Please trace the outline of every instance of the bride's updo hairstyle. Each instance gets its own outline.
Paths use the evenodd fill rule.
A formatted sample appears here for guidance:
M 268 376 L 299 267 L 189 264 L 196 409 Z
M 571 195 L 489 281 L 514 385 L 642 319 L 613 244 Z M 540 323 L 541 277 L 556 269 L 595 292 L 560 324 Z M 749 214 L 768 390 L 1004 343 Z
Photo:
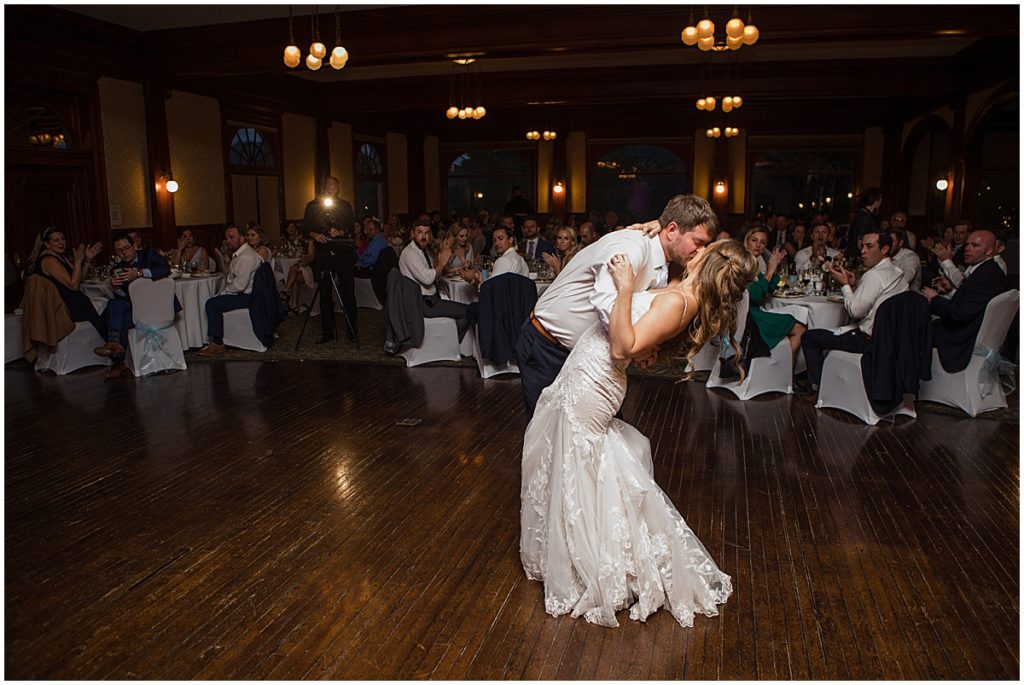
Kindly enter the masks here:
M 749 284 L 756 280 L 758 273 L 758 262 L 743 245 L 735 240 L 728 239 L 715 242 L 707 246 L 702 253 L 687 266 L 689 273 L 695 273 L 694 294 L 698 303 L 698 311 L 687 331 L 688 338 L 686 359 L 691 365 L 694 357 L 706 343 L 719 335 L 728 335 L 733 348 L 739 352 L 739 346 L 734 338 L 737 327 L 738 306 Z

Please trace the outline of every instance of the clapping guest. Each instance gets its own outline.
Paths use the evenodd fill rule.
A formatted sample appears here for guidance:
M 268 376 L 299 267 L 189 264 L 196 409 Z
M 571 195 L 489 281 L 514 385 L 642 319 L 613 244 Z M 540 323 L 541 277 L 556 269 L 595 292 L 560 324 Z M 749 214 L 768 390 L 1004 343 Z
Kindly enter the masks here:
M 413 241 L 402 251 L 399 261 L 399 270 L 402 275 L 413 280 L 420 286 L 424 307 L 424 318 L 450 318 L 455 320 L 460 342 L 468 327 L 465 304 L 441 299 L 436 282 L 452 259 L 453 253 L 449 240 L 445 238 L 437 255 L 433 256 L 431 251 L 432 235 L 431 225 L 418 222 L 413 226 Z
M 48 227 L 37 239 L 33 250 L 29 257 L 31 273 L 42 276 L 53 282 L 67 307 L 72 321 L 88 321 L 104 340 L 108 339 L 108 330 L 105 322 L 96 311 L 92 303 L 86 295 L 79 291 L 79 286 L 87 273 L 92 260 L 101 250 L 102 244 L 98 242 L 88 247 L 80 245 L 75 249 L 70 260 L 66 254 L 66 242 L 64 234 L 58 227 Z
M 571 227 L 563 226 L 556 231 L 555 242 L 556 254 L 545 253 L 543 256 L 545 262 L 552 270 L 556 277 L 566 265 L 577 252 L 577 240 L 575 231 Z
M 182 269 L 209 271 L 209 257 L 204 248 L 195 244 L 192 231 L 187 228 L 179 229 L 177 247 L 171 254 L 170 263 L 178 266 Z
M 839 250 L 830 247 L 828 243 L 829 228 L 826 224 L 820 223 L 815 225 L 811 233 L 811 244 L 795 254 L 794 262 L 797 271 L 805 271 L 830 261 L 839 254 Z

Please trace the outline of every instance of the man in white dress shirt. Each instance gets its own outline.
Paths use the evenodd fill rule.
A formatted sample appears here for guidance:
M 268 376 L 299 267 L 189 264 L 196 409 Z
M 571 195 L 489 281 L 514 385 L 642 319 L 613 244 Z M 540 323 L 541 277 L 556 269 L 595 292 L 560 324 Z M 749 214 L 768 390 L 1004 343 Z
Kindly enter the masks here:
M 842 267 L 829 266 L 834 282 L 841 284 L 845 307 L 851 319 L 857 322 L 851 326 L 846 326 L 835 332 L 831 329 L 810 329 L 801 336 L 801 347 L 804 351 L 810 388 L 804 387 L 802 393 L 813 394 L 820 384 L 825 355 L 828 350 L 838 350 L 860 353 L 866 352 L 873 330 L 873 321 L 879 305 L 887 299 L 908 289 L 902 270 L 893 263 L 889 256 L 892 246 L 892 239 L 889 233 L 875 230 L 862 234 L 861 258 L 868 271 L 864 273 L 858 286 L 855 274 Z
M 906 229 L 890 228 L 893 242 L 892 262 L 902 270 L 910 288 L 917 293 L 921 291 L 921 260 L 914 250 L 909 247 Z
M 669 262 L 684 267 L 701 247 L 713 241 L 718 231 L 716 216 L 706 199 L 693 195 L 677 195 L 669 201 L 657 222 L 649 222 L 645 227 L 661 229 L 655 236 L 636 230 L 613 231 L 576 254 L 539 299 L 531 316 L 524 324 L 517 343 L 516 354 L 527 412 L 531 417 L 541 392 L 554 381 L 570 351 L 584 331 L 599 320 L 607 327 L 616 291 L 608 266 L 612 256 L 626 254 L 635 272 L 634 292 L 667 285 Z
M 798 272 L 809 270 L 816 264 L 821 264 L 828 261 L 839 254 L 839 250 L 832 248 L 828 246 L 829 228 L 826 223 L 818 223 L 813 228 L 811 234 L 811 245 L 796 252 L 794 259 L 795 267 Z
M 442 247 L 435 259 L 430 253 L 430 245 L 434 237 L 429 223 L 418 220 L 413 229 L 413 240 L 402 252 L 399 259 L 399 269 L 401 274 L 417 282 L 420 286 L 424 304 L 424 318 L 453 318 L 457 326 L 459 340 L 461 341 L 468 327 L 465 304 L 442 299 L 436 282 L 451 260 L 453 253 L 447 240 L 442 243 Z
M 493 229 L 492 237 L 495 252 L 500 256 L 494 261 L 490 276 L 494 277 L 506 273 L 514 273 L 525 277 L 529 277 L 529 267 L 525 260 L 515 248 L 515 239 L 513 230 L 503 226 L 498 226 Z M 482 283 L 482 272 L 467 266 L 459 272 L 464 280 L 475 285 L 479 288 Z
M 215 356 L 224 352 L 225 348 L 223 344 L 224 313 L 238 309 L 248 308 L 251 297 L 254 274 L 263 261 L 259 254 L 242 238 L 239 230 L 231 225 L 225 231 L 225 243 L 233 254 L 228 268 L 225 286 L 220 295 L 210 298 L 205 305 L 208 322 L 208 335 L 211 342 L 198 353 L 203 356 Z

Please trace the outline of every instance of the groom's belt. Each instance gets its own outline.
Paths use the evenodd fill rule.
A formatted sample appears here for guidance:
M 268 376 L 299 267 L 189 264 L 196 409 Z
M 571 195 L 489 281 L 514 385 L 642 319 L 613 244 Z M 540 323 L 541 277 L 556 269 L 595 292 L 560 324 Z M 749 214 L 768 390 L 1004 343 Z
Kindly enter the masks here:
M 547 331 L 541 323 L 536 317 L 534 312 L 530 312 L 530 321 L 532 325 L 537 331 L 543 337 L 549 342 L 563 350 L 567 350 L 551 333 Z

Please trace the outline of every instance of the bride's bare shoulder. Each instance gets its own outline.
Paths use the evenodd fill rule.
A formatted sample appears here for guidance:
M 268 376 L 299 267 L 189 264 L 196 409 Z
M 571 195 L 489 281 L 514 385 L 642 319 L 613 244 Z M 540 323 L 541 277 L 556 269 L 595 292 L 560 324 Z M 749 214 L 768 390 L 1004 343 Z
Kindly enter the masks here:
M 651 308 L 658 310 L 659 314 L 676 317 L 685 325 L 691 321 L 696 312 L 696 300 L 692 294 L 682 292 L 675 289 L 669 289 L 658 293 L 652 301 Z

